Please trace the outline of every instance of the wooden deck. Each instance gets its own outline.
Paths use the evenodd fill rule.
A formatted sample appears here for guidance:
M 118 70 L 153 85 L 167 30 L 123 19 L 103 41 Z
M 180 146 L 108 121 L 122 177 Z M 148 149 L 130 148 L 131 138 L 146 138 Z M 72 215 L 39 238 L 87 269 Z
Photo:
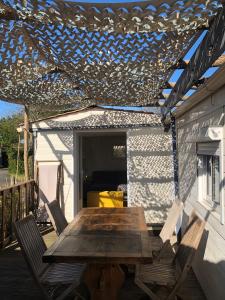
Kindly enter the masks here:
M 11 245 L 0 253 L 0 299 L 3 300 L 42 300 L 43 298 L 35 284 L 31 276 L 20 250 L 17 246 L 17 244 Z M 132 276 L 128 276 L 124 285 L 120 293 L 119 300 L 131 300 L 146 299 L 145 295 L 133 282 Z M 54 231 L 53 231 L 43 236 L 48 247 L 54 242 L 57 237 Z
M 4 250 L 0 252 L 0 300 L 42 300 L 43 298 L 40 292 L 32 278 L 19 248 L 16 244 L 12 244 Z M 118 300 L 145 300 L 149 299 L 144 292 L 137 287 L 134 283 L 134 279 L 133 275 L 128 273 L 123 287 L 120 291 L 119 298 Z M 182 295 L 182 300 L 197 300 L 204 299 L 204 296 L 199 294 L 199 290 L 195 289 L 195 281 L 192 280 L 193 274 L 188 282 L 188 291 L 184 288 Z M 54 242 L 57 237 L 54 231 L 45 234 L 44 237 L 46 243 L 48 247 Z M 165 289 L 162 289 L 159 294 L 163 293 L 163 295 L 167 294 Z M 190 287 L 194 292 L 190 299 Z

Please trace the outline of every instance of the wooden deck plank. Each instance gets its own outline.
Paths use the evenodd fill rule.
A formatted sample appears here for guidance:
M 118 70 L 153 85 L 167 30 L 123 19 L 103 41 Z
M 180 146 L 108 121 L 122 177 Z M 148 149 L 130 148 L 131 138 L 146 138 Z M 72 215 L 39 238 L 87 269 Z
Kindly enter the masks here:
M 182 299 L 183 300 L 206 300 L 206 298 L 196 277 L 193 271 L 194 270 L 191 270 L 188 275 L 183 285 L 180 289 L 178 293 L 178 294 Z
M 27 265 L 22 255 L 20 248 L 16 244 L 12 244 L 5 249 L 0 252 L 0 298 L 3 300 L 26 300 L 30 299 L 35 300 L 39 300 L 43 298 L 38 287 L 36 285 L 27 267 Z M 45 242 L 49 246 L 55 241 L 56 237 L 55 231 L 44 236 Z

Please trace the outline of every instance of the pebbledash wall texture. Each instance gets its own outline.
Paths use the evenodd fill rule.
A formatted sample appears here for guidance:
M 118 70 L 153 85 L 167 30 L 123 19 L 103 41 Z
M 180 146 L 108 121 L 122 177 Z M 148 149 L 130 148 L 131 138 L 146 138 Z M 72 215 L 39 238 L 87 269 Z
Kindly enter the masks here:
M 128 187 L 128 202 L 130 206 L 143 206 L 145 209 L 146 221 L 149 223 L 162 223 L 166 217 L 167 210 L 171 206 L 171 202 L 174 197 L 173 160 L 171 146 L 171 134 L 163 132 L 163 128 L 140 128 L 138 129 L 130 129 L 127 133 L 127 147 Z
M 42 160 L 63 160 L 63 192 L 61 195 L 66 218 L 70 221 L 81 207 L 78 193 L 79 175 L 78 169 L 79 161 L 79 152 L 78 137 L 84 133 L 91 133 L 95 134 L 107 132 L 117 132 L 121 131 L 126 133 L 127 155 L 128 206 L 143 206 L 145 210 L 146 221 L 149 223 L 160 223 L 164 221 L 168 209 L 174 199 L 174 181 L 173 166 L 172 143 L 171 133 L 165 133 L 159 116 L 150 113 L 131 111 L 114 110 L 97 107 L 92 107 L 81 110 L 67 113 L 37 121 L 32 123 L 32 128 L 35 139 L 35 161 Z

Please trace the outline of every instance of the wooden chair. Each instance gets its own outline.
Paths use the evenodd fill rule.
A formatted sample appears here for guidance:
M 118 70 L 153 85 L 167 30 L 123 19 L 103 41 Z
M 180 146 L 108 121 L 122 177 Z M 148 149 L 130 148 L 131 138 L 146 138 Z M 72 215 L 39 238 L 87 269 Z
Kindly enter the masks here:
M 23 219 L 14 223 L 14 229 L 17 239 L 29 268 L 37 284 L 41 290 L 43 295 L 45 299 L 50 300 L 54 299 L 59 300 L 65 299 L 73 290 L 78 298 L 79 299 L 83 299 L 83 297 L 79 295 L 76 289 L 80 284 L 86 265 L 84 264 L 65 264 L 67 263 L 47 264 L 42 262 L 42 256 L 47 249 L 46 245 L 41 235 L 34 218 L 32 215 L 30 215 Z
M 68 223 L 61 209 L 57 200 L 55 200 L 50 203 L 45 203 L 45 206 L 50 219 L 53 226 L 57 234 L 58 235 L 62 234 L 61 233 L 65 228 L 68 224 Z
M 177 294 L 179 288 L 181 287 L 185 280 L 189 271 L 190 271 L 194 257 L 202 236 L 204 230 L 205 222 L 201 220 L 194 214 L 191 215 L 190 221 L 179 246 L 174 259 L 171 263 L 163 263 L 158 261 L 148 265 L 136 265 L 135 283 L 150 296 L 152 300 L 160 300 L 161 298 L 154 293 L 147 284 L 154 284 L 171 288 L 169 296 L 165 299 L 170 300 L 174 299 Z
M 166 249 L 169 244 L 170 246 L 170 242 L 172 237 L 177 223 L 183 209 L 183 202 L 179 201 L 174 201 L 168 213 L 167 218 L 161 231 L 159 235 L 160 236 L 150 236 L 150 240 L 154 253 L 156 253 L 162 257 L 164 252 L 166 252 Z

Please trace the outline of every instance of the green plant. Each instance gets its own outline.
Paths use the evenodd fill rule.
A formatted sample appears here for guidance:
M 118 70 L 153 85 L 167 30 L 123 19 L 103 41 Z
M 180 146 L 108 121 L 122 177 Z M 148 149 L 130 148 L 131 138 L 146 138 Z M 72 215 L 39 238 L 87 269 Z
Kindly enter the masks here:
M 0 137 L 1 137 L 0 141 L 1 145 L 5 150 L 8 157 L 8 165 L 9 173 L 12 175 L 16 175 L 17 167 L 17 163 L 18 141 L 18 136 L 17 129 L 19 125 L 19 124 L 23 122 L 23 113 L 21 112 L 14 115 L 4 118 L 0 119 Z M 20 151 L 18 169 L 18 175 L 22 175 L 24 173 L 23 160 L 23 148 L 21 144 L 20 147 Z
M 9 148 L 7 154 L 8 152 L 8 166 L 9 174 L 14 175 L 17 173 L 19 176 L 24 174 L 24 170 L 23 153 L 23 149 L 20 149 L 20 155 L 18 163 L 18 174 L 17 171 L 17 149 L 13 148 Z

